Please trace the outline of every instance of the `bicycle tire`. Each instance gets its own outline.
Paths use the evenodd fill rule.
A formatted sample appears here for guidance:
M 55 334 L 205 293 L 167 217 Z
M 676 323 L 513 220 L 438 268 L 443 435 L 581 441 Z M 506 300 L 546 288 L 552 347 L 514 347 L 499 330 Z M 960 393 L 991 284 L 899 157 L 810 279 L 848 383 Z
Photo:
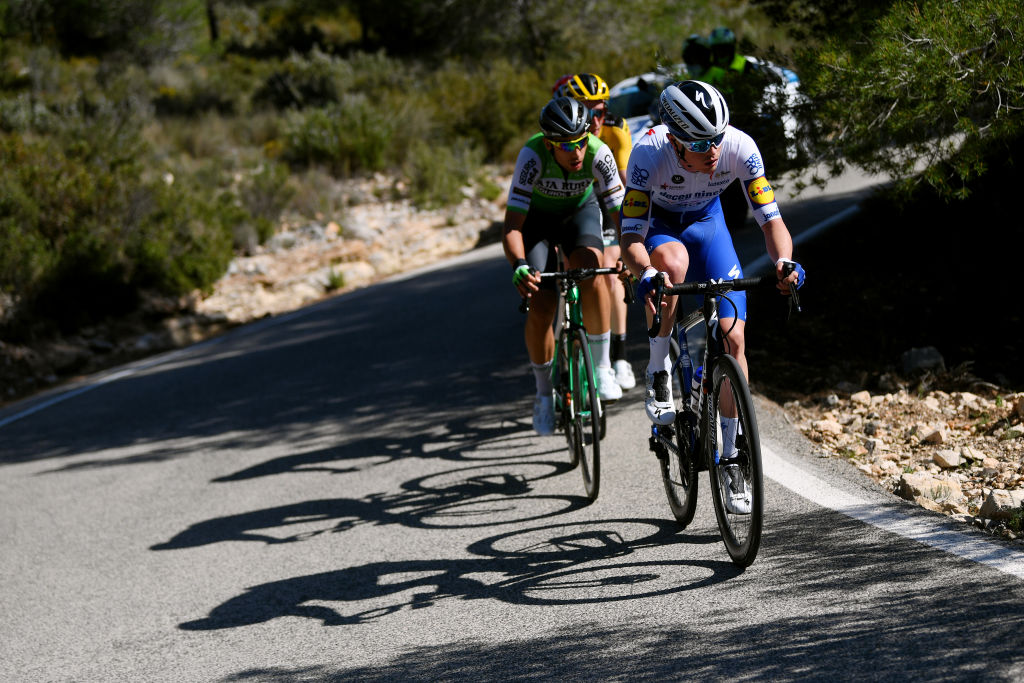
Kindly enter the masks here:
M 677 450 L 665 449 L 665 457 L 658 458 L 664 487 L 669 506 L 678 524 L 683 528 L 689 525 L 695 514 L 699 488 L 697 446 L 695 439 L 696 417 L 687 408 L 689 391 L 673 393 L 677 416 L 674 423 L 675 441 Z M 681 367 L 675 373 L 678 386 L 685 385 Z
M 569 452 L 569 462 L 571 470 L 579 465 L 580 452 L 577 435 L 574 426 L 575 406 L 571 393 L 570 370 L 570 333 L 563 336 L 557 345 L 556 361 L 557 365 L 556 380 L 554 384 L 556 416 L 557 426 L 564 431 Z
M 572 335 L 570 358 L 571 365 L 570 378 L 573 401 L 573 429 L 575 433 L 584 487 L 588 499 L 592 501 L 597 498 L 600 482 L 600 419 L 602 408 L 597 391 L 594 369 L 586 333 L 582 330 L 575 330 Z
M 763 477 L 758 428 L 748 385 L 739 364 L 732 356 L 722 355 L 714 363 L 711 390 L 705 412 L 704 433 L 705 451 L 715 511 L 722 538 L 731 559 L 738 566 L 747 567 L 754 561 L 760 546 L 763 523 Z M 725 467 L 717 463 L 716 451 L 719 443 L 721 398 L 724 391 L 730 392 L 738 412 L 738 430 L 736 440 L 738 451 L 738 463 L 750 492 L 751 514 L 735 514 L 728 511 L 725 502 Z

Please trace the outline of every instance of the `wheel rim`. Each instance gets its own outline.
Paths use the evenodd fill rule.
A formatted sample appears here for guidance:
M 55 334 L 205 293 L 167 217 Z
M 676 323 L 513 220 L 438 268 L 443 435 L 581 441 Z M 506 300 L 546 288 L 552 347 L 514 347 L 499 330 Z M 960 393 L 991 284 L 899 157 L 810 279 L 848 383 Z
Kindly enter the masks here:
M 578 436 L 578 449 L 584 486 L 588 498 L 592 500 L 598 496 L 599 482 L 600 406 L 593 378 L 593 369 L 587 350 L 585 335 L 579 331 L 573 343 L 572 360 L 573 383 L 574 391 L 575 425 Z

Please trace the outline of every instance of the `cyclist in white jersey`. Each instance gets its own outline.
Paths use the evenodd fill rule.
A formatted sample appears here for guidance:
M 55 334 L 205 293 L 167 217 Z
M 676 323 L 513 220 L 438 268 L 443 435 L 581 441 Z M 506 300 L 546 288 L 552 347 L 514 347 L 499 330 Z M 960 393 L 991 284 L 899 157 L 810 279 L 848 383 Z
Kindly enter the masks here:
M 636 143 L 630 155 L 622 222 L 622 250 L 625 264 L 640 281 L 636 298 L 645 302 L 649 325 L 653 315 L 652 279 L 660 270 L 668 283 L 714 278 L 733 279 L 744 276 L 722 214 L 719 196 L 731 182 L 741 182 L 753 213 L 764 234 L 767 251 L 776 264 L 780 290 L 787 294 L 790 281 L 802 286 L 805 276 L 803 268 L 791 260 L 793 245 L 765 173 L 758 146 L 749 135 L 729 125 L 729 110 L 720 92 L 709 84 L 690 80 L 669 85 L 660 95 L 661 125 L 655 127 Z M 651 339 L 647 381 L 646 413 L 654 424 L 672 424 L 675 416 L 668 370 L 669 338 L 675 316 L 676 297 L 664 297 L 662 325 L 657 337 Z M 724 342 L 747 374 L 745 350 L 746 292 L 729 293 L 734 305 L 722 300 L 719 329 L 728 332 Z M 725 427 L 723 457 L 734 452 L 735 420 Z M 793 263 L 794 271 L 788 276 L 782 275 L 786 263 Z
M 600 267 L 603 248 L 601 203 L 617 222 L 624 190 L 611 148 L 589 132 L 590 118 L 586 107 L 574 99 L 562 96 L 553 98 L 541 111 L 540 122 L 541 132 L 531 137 L 518 155 L 506 208 L 503 242 L 505 254 L 513 268 L 513 285 L 530 302 L 524 335 L 537 389 L 533 410 L 533 429 L 544 436 L 555 431 L 550 371 L 554 353 L 553 323 L 557 297 L 550 280 L 542 285 L 537 270 L 555 271 L 554 246 L 560 248 L 569 268 Z M 605 278 L 590 278 L 580 283 L 583 319 L 594 360 L 599 394 L 604 401 L 615 401 L 623 395 L 610 362 L 609 289 Z

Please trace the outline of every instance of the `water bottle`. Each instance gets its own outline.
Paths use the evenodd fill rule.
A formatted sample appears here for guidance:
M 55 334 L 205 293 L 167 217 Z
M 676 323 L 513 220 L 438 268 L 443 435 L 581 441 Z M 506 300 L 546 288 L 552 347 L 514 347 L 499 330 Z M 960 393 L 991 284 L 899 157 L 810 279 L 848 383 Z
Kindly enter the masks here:
M 690 408 L 693 412 L 697 412 L 699 405 L 703 366 L 698 366 L 694 372 L 691 385 L 690 402 Z

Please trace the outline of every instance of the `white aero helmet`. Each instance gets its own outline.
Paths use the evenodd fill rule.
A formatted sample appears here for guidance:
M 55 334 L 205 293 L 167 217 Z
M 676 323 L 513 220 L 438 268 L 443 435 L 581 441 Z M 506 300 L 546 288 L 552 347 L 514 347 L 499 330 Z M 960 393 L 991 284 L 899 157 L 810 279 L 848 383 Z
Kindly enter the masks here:
M 728 107 L 721 93 L 712 85 L 697 80 L 686 80 L 670 85 L 663 90 L 660 96 L 660 110 L 661 120 L 676 138 L 690 141 L 714 139 L 724 132 L 729 123 L 729 112 Z

